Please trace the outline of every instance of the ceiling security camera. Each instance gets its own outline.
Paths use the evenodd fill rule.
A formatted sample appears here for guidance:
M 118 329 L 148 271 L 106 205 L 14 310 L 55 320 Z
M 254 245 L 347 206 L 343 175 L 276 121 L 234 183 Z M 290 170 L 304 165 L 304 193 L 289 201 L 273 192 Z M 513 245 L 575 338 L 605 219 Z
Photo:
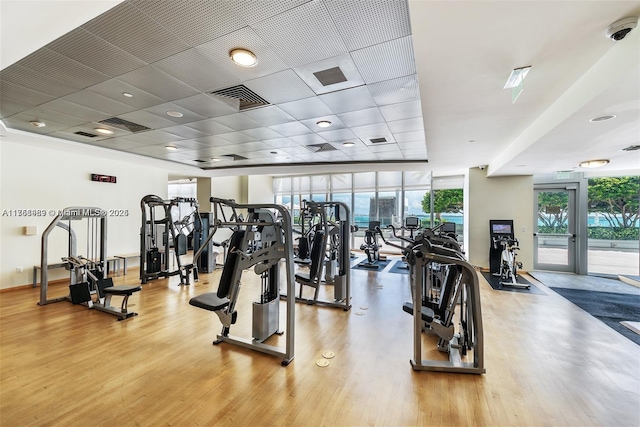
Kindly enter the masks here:
M 605 34 L 607 38 L 610 38 L 614 41 L 619 41 L 625 38 L 628 33 L 637 26 L 638 17 L 627 17 L 622 19 L 615 22 L 609 26 Z
M 485 170 L 487 166 L 488 165 L 480 165 L 477 167 L 481 170 Z

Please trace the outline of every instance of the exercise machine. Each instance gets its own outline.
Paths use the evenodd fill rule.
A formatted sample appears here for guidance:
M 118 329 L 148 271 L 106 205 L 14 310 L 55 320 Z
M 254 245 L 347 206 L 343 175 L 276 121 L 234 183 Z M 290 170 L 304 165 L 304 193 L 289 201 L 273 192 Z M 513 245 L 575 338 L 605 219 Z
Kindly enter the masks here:
M 413 337 L 414 346 L 411 364 L 413 369 L 420 371 L 425 370 L 447 372 L 481 374 L 485 373 L 482 318 L 478 279 L 475 269 L 467 263 L 462 252 L 432 243 L 427 236 L 420 232 L 414 239 L 400 237 L 407 245 L 400 245 L 385 241 L 389 245 L 399 248 L 410 266 L 410 281 L 412 302 L 403 304 L 403 310 L 411 314 L 414 320 Z M 437 350 L 448 354 L 448 360 L 436 360 L 422 359 L 422 333 L 437 335 Z M 436 299 L 425 298 L 424 291 L 433 288 L 434 264 L 444 271 L 444 278 L 441 291 Z M 469 351 L 473 352 L 473 356 L 468 356 Z M 464 356 L 471 360 L 463 360 Z
M 510 287 L 518 289 L 530 289 L 530 284 L 517 283 L 517 269 L 522 268 L 522 264 L 516 260 L 519 243 L 514 234 L 513 220 L 490 220 L 490 239 L 491 243 L 490 250 L 490 271 L 492 275 L 500 278 L 500 285 L 504 287 Z
M 214 217 L 209 236 L 203 244 L 208 244 L 219 227 L 232 227 L 234 231 L 230 239 L 227 257 L 225 261 L 217 291 L 205 293 L 192 298 L 188 304 L 216 313 L 222 325 L 222 329 L 213 343 L 218 344 L 225 342 L 281 358 L 283 366 L 287 366 L 294 358 L 295 284 L 294 280 L 293 241 L 291 218 L 289 213 L 283 206 L 275 205 L 239 204 L 232 200 L 211 197 Z M 258 299 L 252 303 L 252 339 L 230 335 L 230 331 L 238 316 L 236 305 L 240 290 L 243 271 L 252 267 L 261 280 L 261 292 Z M 285 268 L 287 293 L 286 304 L 286 330 L 279 330 L 280 310 L 280 284 L 279 277 L 281 268 Z M 265 344 L 264 341 L 275 334 L 282 334 L 286 332 L 284 348 Z M 240 221 L 239 209 L 246 209 L 248 213 L 246 221 Z M 199 249 L 194 256 L 194 265 L 203 252 Z M 224 210 L 232 211 L 228 220 Z M 197 281 L 197 267 L 194 272 Z
M 183 264 L 181 256 L 188 253 L 189 235 L 198 240 L 202 240 L 202 219 L 199 213 L 199 207 L 196 199 L 179 197 L 168 200 L 164 200 L 157 195 L 147 195 L 141 199 L 142 226 L 140 233 L 140 278 L 142 285 L 151 280 L 179 275 L 181 285 L 189 285 L 190 274 L 193 269 L 193 263 Z M 182 218 L 174 219 L 175 211 L 180 211 L 181 205 L 189 205 L 190 213 Z M 172 270 L 171 263 L 172 254 L 174 258 L 175 266 Z M 210 250 L 210 245 L 204 248 Z M 199 241 L 196 246 L 200 246 Z
M 106 277 L 107 247 L 106 243 L 107 227 L 107 218 L 103 209 L 95 207 L 67 207 L 60 211 L 43 233 L 41 240 L 40 299 L 38 303 L 40 306 L 63 301 L 69 301 L 75 304 L 83 304 L 89 308 L 94 308 L 117 316 L 119 321 L 136 315 L 137 313 L 129 312 L 127 307 L 128 299 L 132 294 L 141 290 L 139 286 L 124 285 L 114 286 L 112 279 Z M 52 299 L 48 297 L 48 273 L 47 269 L 49 252 L 49 237 L 56 228 L 61 228 L 68 233 L 67 254 L 62 260 L 70 274 L 69 295 Z M 78 248 L 79 235 L 83 236 L 86 243 L 86 256 L 78 255 Z M 120 308 L 111 307 L 112 296 L 123 296 L 124 298 Z M 94 296 L 98 296 L 94 302 Z
M 315 230 L 311 248 L 309 269 L 308 273 L 299 272 L 295 276 L 295 281 L 300 285 L 299 294 L 296 298 L 297 302 L 341 308 L 347 312 L 351 307 L 350 284 L 350 209 L 345 203 L 331 201 L 323 202 L 305 201 L 306 208 L 315 216 L 314 224 Z M 333 300 L 319 299 L 319 292 L 321 284 L 333 286 Z M 305 286 L 315 289 L 313 298 L 304 298 L 303 293 Z M 324 270 L 324 281 L 322 274 Z
M 379 253 L 380 248 L 382 245 L 378 243 L 377 236 L 379 233 L 381 236 L 380 225 L 380 221 L 370 221 L 367 230 L 365 230 L 364 241 L 360 246 L 360 250 L 364 251 L 367 256 L 367 259 L 359 263 L 358 267 L 367 269 L 378 270 L 380 266 L 378 263 L 383 260 L 382 259 Z

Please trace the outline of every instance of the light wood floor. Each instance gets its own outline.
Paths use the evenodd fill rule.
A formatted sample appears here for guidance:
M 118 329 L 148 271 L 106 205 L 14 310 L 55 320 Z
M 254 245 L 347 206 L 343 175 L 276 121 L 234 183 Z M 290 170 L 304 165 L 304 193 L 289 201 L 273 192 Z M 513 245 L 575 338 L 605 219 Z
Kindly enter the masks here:
M 130 301 L 139 316 L 120 322 L 111 315 L 64 302 L 38 307 L 39 289 L 21 289 L 0 293 L 1 346 L 0 355 L 0 426 L 207 426 L 218 425 L 249 426 L 429 426 L 434 425 L 457 426 L 636 426 L 640 425 L 640 347 L 543 286 L 544 295 L 494 291 L 481 278 L 485 337 L 486 374 L 482 376 L 411 371 L 409 360 L 412 354 L 412 318 L 400 309 L 409 296 L 407 275 L 352 270 L 353 306 L 351 312 L 296 304 L 296 353 L 294 361 L 285 369 L 276 358 L 227 344 L 211 345 L 221 326 L 215 314 L 187 305 L 192 296 L 216 289 L 219 272 L 203 276 L 195 286 L 178 287 L 174 280 L 151 281 Z M 248 306 L 259 290 L 253 272 L 246 272 L 238 323 L 231 332 L 248 335 L 251 322 Z M 337 355 L 326 368 L 314 365 L 326 349 Z M 135 269 L 115 279 L 116 284 L 138 283 Z M 66 293 L 65 286 L 57 286 L 57 293 Z

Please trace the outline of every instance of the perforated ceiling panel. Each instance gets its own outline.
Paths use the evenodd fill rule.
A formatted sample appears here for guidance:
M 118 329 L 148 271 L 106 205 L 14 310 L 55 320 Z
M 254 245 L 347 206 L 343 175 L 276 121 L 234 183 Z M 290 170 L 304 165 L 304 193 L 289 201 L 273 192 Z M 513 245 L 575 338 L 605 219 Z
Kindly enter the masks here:
M 243 167 L 263 164 L 344 161 L 406 160 L 406 152 L 421 153 L 425 146 L 406 1 L 352 0 L 189 0 L 182 1 L 127 0 L 0 72 L 0 114 L 8 127 L 205 168 Z M 229 50 L 240 47 L 250 49 L 259 59 L 254 67 L 240 67 L 230 61 Z M 306 145 L 336 143 L 332 152 L 311 153 Z M 115 134 L 92 136 L 98 123 L 105 120 Z M 375 136 L 387 138 L 384 149 L 369 149 Z M 234 88 L 243 88 L 238 96 L 211 93 Z M 46 127 L 34 128 L 30 123 L 33 119 L 46 121 Z M 332 122 L 328 129 L 317 126 L 319 119 Z M 167 153 L 165 143 L 175 144 L 176 150 Z M 141 126 L 131 128 L 119 125 L 125 121 Z M 351 147 L 343 147 L 345 140 L 356 143 Z M 211 157 L 223 159 L 212 164 Z

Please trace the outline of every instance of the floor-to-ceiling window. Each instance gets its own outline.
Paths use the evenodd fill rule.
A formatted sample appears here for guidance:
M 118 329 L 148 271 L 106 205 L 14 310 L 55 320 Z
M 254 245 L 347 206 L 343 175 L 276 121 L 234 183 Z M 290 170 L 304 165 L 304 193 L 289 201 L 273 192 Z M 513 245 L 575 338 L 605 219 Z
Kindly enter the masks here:
M 588 246 L 587 256 L 589 274 L 640 275 L 639 235 L 640 219 L 639 201 L 640 193 L 640 176 L 623 176 L 621 177 L 597 177 L 588 179 L 588 217 L 587 224 Z

